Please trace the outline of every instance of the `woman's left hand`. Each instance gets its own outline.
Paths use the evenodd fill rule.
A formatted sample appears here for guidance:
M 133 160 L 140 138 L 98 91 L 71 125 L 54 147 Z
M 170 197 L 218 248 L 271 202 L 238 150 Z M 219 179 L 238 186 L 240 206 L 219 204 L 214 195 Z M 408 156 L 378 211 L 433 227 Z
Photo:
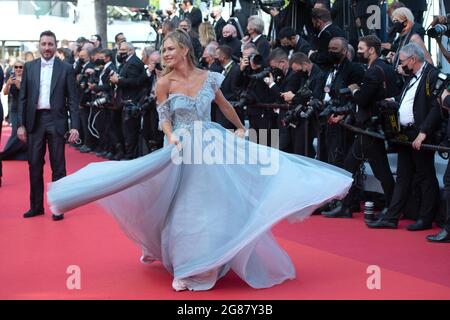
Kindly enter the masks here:
M 245 138 L 245 129 L 241 128 L 240 128 L 235 131 L 235 135 L 241 138 Z

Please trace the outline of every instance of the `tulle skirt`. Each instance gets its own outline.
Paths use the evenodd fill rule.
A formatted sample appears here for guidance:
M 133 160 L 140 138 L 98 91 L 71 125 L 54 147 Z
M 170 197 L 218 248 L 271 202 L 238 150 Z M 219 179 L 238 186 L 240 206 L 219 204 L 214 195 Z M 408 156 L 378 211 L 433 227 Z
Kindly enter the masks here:
M 207 290 L 214 286 L 215 282 L 231 269 L 253 288 L 267 288 L 295 277 L 295 269 L 288 255 L 277 243 L 270 231 L 271 227 L 282 219 L 297 221 L 307 218 L 316 209 L 330 200 L 343 198 L 352 184 L 351 174 L 341 169 L 306 157 L 289 154 L 239 138 L 216 123 L 208 122 L 196 122 L 195 129 L 187 129 L 181 140 L 183 148 L 170 145 L 136 160 L 93 163 L 49 186 L 48 199 L 52 212 L 63 213 L 88 203 L 96 201 L 114 217 L 124 232 L 142 248 L 141 262 L 161 261 L 176 280 L 182 280 L 190 290 Z

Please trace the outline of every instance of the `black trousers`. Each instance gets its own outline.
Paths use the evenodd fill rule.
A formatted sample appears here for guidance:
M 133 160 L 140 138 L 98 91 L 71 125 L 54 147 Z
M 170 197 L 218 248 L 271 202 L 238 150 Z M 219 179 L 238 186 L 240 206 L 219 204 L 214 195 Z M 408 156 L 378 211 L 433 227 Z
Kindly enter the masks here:
M 114 153 L 120 151 L 117 149 L 123 149 L 123 145 L 122 124 L 122 110 L 105 109 L 105 132 L 108 138 L 107 139 L 109 147 L 108 150 Z
M 3 107 L 1 103 L 1 100 L 0 102 L 0 143 L 1 141 L 1 137 L 3 124 L 3 120 L 4 116 Z M 0 179 L 2 176 L 2 162 L 0 158 Z
M 449 162 L 446 169 L 443 179 L 444 185 L 444 196 L 446 208 L 446 212 L 447 216 L 444 228 L 445 228 L 447 232 L 450 232 L 450 162 Z
M 321 139 L 321 149 L 326 150 L 327 158 L 327 162 L 333 165 L 343 168 L 345 159 L 352 145 L 354 138 L 354 134 L 344 128 L 338 124 L 326 124 L 325 134 L 326 140 Z
M 94 150 L 97 145 L 98 140 L 91 134 L 89 127 L 93 118 L 93 115 L 90 107 L 83 107 L 81 108 L 80 109 L 80 119 L 81 125 L 83 132 L 84 141 L 83 141 L 86 146 Z
M 384 192 L 386 206 L 389 206 L 394 190 L 395 182 L 389 165 L 385 145 L 383 140 L 377 139 L 363 135 L 358 135 L 351 147 L 344 162 L 344 168 L 348 171 L 352 173 L 355 179 L 362 163 L 366 160 L 368 161 L 376 178 L 380 181 Z M 357 183 L 356 178 L 349 192 L 343 201 L 343 205 L 348 208 L 357 203 L 358 189 L 356 183 Z
M 124 110 L 123 115 L 122 129 L 125 143 L 125 159 L 133 159 L 137 157 L 138 153 L 138 145 L 139 137 L 141 122 L 141 116 L 139 115 L 135 117 L 131 116 L 126 116 Z
M 50 161 L 52 172 L 52 181 L 58 180 L 66 176 L 65 157 L 64 153 L 65 143 L 65 138 L 57 133 L 50 111 L 37 111 L 36 115 L 34 132 L 28 134 L 28 155 L 30 186 L 30 209 L 38 211 L 43 210 L 44 187 L 43 170 L 45 159 L 46 147 L 48 146 Z
M 256 132 L 256 142 L 260 144 L 275 147 L 278 145 L 277 141 L 272 141 L 272 137 L 271 130 L 278 128 L 277 124 L 277 120 L 274 114 L 267 113 L 269 114 L 263 113 L 265 114 L 250 115 L 248 116 L 250 127 L 250 129 L 254 129 Z M 267 130 L 265 135 L 264 131 L 259 130 Z M 250 136 L 251 140 L 253 138 Z M 274 143 L 276 145 L 271 145 Z M 280 138 L 281 141 L 281 135 Z
M 431 223 L 434 218 L 434 211 L 439 192 L 439 185 L 436 176 L 434 156 L 434 152 L 421 150 L 417 151 L 411 147 L 403 146 L 398 146 L 397 178 L 392 199 L 389 208 L 388 213 L 385 219 L 397 222 L 408 200 L 415 175 L 420 184 L 421 196 L 421 202 L 419 210 L 419 217 L 427 223 Z M 415 127 L 406 129 L 402 132 L 412 141 L 416 138 L 419 132 Z

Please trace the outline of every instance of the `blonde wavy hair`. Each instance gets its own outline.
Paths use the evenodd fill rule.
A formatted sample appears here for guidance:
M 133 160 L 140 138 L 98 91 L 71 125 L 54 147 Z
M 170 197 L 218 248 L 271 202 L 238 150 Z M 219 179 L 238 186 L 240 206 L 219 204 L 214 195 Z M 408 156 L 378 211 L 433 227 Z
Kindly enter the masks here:
M 214 29 L 211 24 L 210 22 L 202 22 L 199 26 L 199 40 L 203 48 L 205 48 L 210 42 L 215 41 L 216 41 L 216 37 Z
M 188 48 L 187 62 L 193 67 L 196 65 L 194 51 L 190 36 L 185 30 L 181 29 L 176 29 L 165 36 L 162 43 L 161 48 L 161 55 L 163 63 L 164 68 L 161 75 L 165 75 L 172 71 L 172 68 L 166 66 L 163 56 L 163 52 L 162 52 L 165 41 L 169 39 L 172 41 L 182 49 Z

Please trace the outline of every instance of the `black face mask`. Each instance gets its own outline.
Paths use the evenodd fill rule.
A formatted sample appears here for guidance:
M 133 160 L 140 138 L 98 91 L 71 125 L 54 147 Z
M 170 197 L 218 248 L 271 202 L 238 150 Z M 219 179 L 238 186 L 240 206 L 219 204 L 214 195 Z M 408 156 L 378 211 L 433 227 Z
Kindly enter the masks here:
M 124 63 L 126 60 L 128 56 L 128 54 L 126 53 L 119 53 L 117 56 L 117 61 L 120 63 Z
M 211 18 L 215 19 L 215 17 L 214 13 L 212 13 L 210 14 Z
M 232 41 L 233 39 L 233 37 L 231 36 L 226 36 L 228 37 L 223 37 L 224 42 L 227 42 L 228 43 Z
M 291 49 L 292 50 L 296 49 L 292 46 L 290 45 L 286 45 L 281 47 L 288 53 L 289 53 Z
M 338 52 L 328 52 L 329 60 L 330 64 L 334 65 L 339 64 L 342 57 L 342 54 Z
M 357 53 L 357 58 L 360 63 L 367 64 L 369 61 L 369 59 L 364 57 L 364 53 Z
M 95 60 L 95 65 L 97 66 L 101 66 L 105 65 L 105 63 L 104 59 L 99 59 Z
M 405 26 L 403 22 L 398 21 L 394 23 L 391 30 L 391 34 L 396 33 L 400 33 L 404 30 Z
M 81 65 L 84 65 L 85 64 L 85 60 L 83 58 L 79 58 L 78 60 Z
M 411 69 L 406 65 L 402 65 L 402 68 L 406 76 L 411 76 L 413 73 L 413 69 Z

